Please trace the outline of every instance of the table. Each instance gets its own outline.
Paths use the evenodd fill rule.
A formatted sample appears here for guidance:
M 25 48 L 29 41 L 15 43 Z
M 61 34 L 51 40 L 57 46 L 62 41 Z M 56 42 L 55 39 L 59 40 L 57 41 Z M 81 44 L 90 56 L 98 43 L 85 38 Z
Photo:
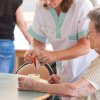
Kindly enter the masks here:
M 20 75 L 14 74 L 10 74 L 0 73 L 0 100 L 41 100 L 45 99 L 49 97 L 49 94 L 47 93 L 38 92 L 26 91 L 19 91 L 17 90 L 18 86 L 18 81 L 17 80 L 19 76 L 22 76 Z

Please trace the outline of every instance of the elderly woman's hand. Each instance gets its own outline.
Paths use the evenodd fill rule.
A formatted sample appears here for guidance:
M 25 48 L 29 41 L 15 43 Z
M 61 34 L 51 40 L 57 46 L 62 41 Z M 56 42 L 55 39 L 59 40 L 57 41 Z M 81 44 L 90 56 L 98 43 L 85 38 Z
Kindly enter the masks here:
M 49 83 L 54 84 L 60 84 L 61 83 L 61 79 L 59 75 L 55 74 L 54 74 L 50 76 L 48 80 Z
M 29 90 L 33 91 L 34 90 L 34 86 L 35 82 L 33 79 L 30 78 L 20 77 L 18 79 L 18 85 L 19 83 L 18 90 Z

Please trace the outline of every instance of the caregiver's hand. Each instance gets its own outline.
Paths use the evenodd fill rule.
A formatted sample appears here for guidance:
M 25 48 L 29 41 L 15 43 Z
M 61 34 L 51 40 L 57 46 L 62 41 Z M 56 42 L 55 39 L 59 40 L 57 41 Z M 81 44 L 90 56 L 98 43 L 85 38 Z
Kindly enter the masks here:
M 35 51 L 33 50 L 27 50 L 24 55 L 24 61 L 28 63 L 33 63 L 35 61 L 33 60 L 36 55 Z

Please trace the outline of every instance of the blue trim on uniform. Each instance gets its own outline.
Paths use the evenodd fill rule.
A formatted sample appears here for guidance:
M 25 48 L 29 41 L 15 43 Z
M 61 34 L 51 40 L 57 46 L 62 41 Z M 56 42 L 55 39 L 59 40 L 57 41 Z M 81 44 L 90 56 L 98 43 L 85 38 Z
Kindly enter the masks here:
M 46 43 L 46 38 L 42 36 L 41 36 L 33 31 L 32 28 L 29 28 L 28 31 L 29 34 L 34 38 L 39 41 Z
M 56 9 L 51 8 L 50 10 L 55 22 L 56 26 L 56 37 L 60 39 L 61 39 L 61 28 L 64 21 L 64 20 L 66 13 L 61 12 L 59 16 L 57 14 L 55 10 Z
M 82 31 L 76 34 L 78 34 L 78 39 L 83 38 L 81 37 L 86 37 L 88 33 L 88 30 L 84 30 Z
M 57 24 L 57 31 L 56 36 L 57 38 L 61 38 L 61 31 L 62 25 L 64 21 L 65 16 L 66 14 L 62 12 L 61 13 L 59 16 L 59 20 Z
M 57 25 L 59 18 L 58 20 L 58 16 L 56 12 L 52 7 L 50 10 L 53 17 L 56 25 Z
M 71 35 L 67 38 L 70 40 L 77 40 L 81 38 L 86 37 L 88 32 L 86 31 L 88 30 L 84 30 L 80 32 L 73 35 Z
M 68 40 L 78 40 L 77 34 L 72 35 L 68 36 Z

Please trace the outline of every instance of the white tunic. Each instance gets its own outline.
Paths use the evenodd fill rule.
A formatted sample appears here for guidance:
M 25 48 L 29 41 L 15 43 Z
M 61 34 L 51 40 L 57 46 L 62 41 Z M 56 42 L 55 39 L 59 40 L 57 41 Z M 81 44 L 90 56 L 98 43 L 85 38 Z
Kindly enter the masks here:
M 87 16 L 88 13 L 93 7 L 90 1 L 91 0 L 74 0 L 74 2 L 71 7 L 68 11 L 69 12 L 64 13 L 60 13 L 59 18 L 56 12 L 53 8 L 48 9 L 44 8 L 41 4 L 37 4 L 37 5 L 36 9 L 33 23 L 29 30 L 28 30 L 31 35 L 36 39 L 42 42 L 46 42 L 47 39 L 52 45 L 53 49 L 59 51 L 57 50 L 62 50 L 73 47 L 76 43 L 77 45 L 78 39 L 79 39 L 86 36 L 87 34 L 89 20 Z M 92 49 L 89 54 L 73 59 L 69 60 L 62 61 L 61 65 L 62 67 L 59 72 L 62 78 L 62 81 L 65 82 L 72 82 L 76 80 L 80 77 L 92 60 L 96 57 L 96 54 Z M 58 65 L 57 68 L 59 68 Z M 63 100 L 68 100 L 66 99 L 65 99 Z

